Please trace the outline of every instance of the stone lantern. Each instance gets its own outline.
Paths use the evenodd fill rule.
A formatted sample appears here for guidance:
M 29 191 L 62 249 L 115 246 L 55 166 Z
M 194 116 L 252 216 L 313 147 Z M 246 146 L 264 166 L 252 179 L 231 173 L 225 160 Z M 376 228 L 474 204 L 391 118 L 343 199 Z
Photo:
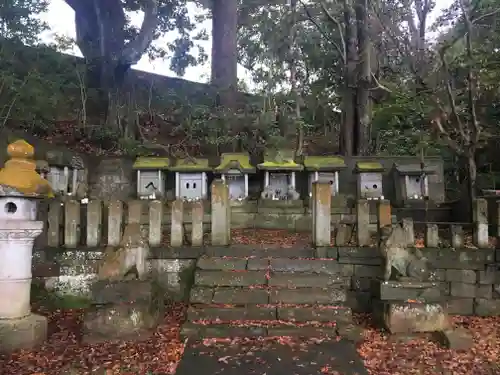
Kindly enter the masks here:
M 36 171 L 36 163 L 33 159 L 34 151 L 33 147 L 23 140 L 18 140 L 8 146 L 7 150 L 10 159 L 0 171 L 0 352 L 8 352 L 23 348 L 28 349 L 41 344 L 47 337 L 47 318 L 31 313 L 30 302 L 30 295 L 32 276 L 32 251 L 35 238 L 42 233 L 44 222 L 36 220 L 38 199 L 53 197 L 52 189 L 48 181 L 42 178 Z

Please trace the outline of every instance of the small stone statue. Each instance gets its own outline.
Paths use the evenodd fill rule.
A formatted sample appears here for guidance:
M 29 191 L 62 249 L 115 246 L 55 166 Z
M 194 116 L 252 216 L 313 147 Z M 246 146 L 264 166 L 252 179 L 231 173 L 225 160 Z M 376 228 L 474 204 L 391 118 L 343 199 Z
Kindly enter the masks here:
M 289 186 L 287 192 L 287 199 L 292 200 L 298 200 L 300 199 L 300 195 L 295 189 L 293 186 Z
M 393 268 L 398 272 L 397 279 L 406 278 L 418 281 L 424 281 L 428 279 L 430 274 L 427 260 L 423 255 L 420 250 L 414 247 L 408 247 L 408 237 L 406 232 L 400 224 L 385 226 L 381 231 L 381 238 L 380 249 L 382 254 L 385 259 L 385 265 L 384 280 L 388 282 L 391 277 Z
M 147 240 L 145 239 L 141 230 L 140 224 L 136 223 L 129 223 L 126 227 L 120 244 L 118 248 L 109 247 L 106 249 L 104 258 L 99 265 L 98 272 L 98 280 L 105 280 L 116 281 L 123 280 L 135 265 L 138 280 L 145 280 L 147 273 L 146 260 L 149 254 L 150 249 Z
M 261 199 L 273 199 L 274 194 L 274 190 L 269 186 L 267 186 L 261 193 Z

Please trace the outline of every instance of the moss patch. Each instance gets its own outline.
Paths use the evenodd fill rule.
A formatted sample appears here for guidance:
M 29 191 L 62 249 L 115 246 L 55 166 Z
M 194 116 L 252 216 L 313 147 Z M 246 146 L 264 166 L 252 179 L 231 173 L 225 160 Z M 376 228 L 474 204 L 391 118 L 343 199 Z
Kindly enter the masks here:
M 189 158 L 191 159 L 185 158 L 187 159 L 177 159 L 174 165 L 169 169 L 172 171 L 187 172 L 191 172 L 195 171 L 200 172 L 206 171 L 210 171 L 213 169 L 209 165 L 209 160 L 207 159 Z
M 138 158 L 137 158 L 133 165 L 134 170 L 135 169 L 163 169 L 163 170 L 167 169 L 170 165 L 170 161 L 168 158 L 160 157 L 140 157 Z
M 273 151 L 267 151 L 264 158 L 264 162 L 259 164 L 258 167 L 259 169 L 268 170 L 293 170 L 298 171 L 303 170 L 303 165 L 296 163 L 294 159 L 294 152 L 290 150 L 277 150 Z
M 215 172 L 223 173 L 231 169 L 238 169 L 242 173 L 255 173 L 255 169 L 250 163 L 250 158 L 248 154 L 244 153 L 225 153 L 221 155 L 221 161 L 220 165 L 215 168 Z
M 77 296 L 60 294 L 46 290 L 41 284 L 33 283 L 31 290 L 31 303 L 35 305 L 43 307 L 50 310 L 60 309 L 64 310 L 88 308 L 92 305 L 89 299 L 83 297 Z
M 368 161 L 370 162 L 358 162 L 356 163 L 356 167 L 357 171 L 362 172 L 381 172 L 385 169 L 384 168 L 380 162 L 372 161 Z
M 304 165 L 307 170 L 315 171 L 324 170 L 335 170 L 347 167 L 342 157 L 334 156 L 306 156 L 304 159 Z

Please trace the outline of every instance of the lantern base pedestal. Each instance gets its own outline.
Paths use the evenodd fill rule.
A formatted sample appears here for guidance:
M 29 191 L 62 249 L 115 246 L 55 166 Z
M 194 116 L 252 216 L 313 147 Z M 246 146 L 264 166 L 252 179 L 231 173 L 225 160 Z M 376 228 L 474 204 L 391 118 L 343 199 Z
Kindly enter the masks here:
M 25 317 L 17 319 L 0 319 L 0 352 L 5 353 L 9 353 L 19 349 L 32 349 L 42 344 L 47 338 L 47 330 L 48 322 L 46 317 L 35 314 L 31 314 Z

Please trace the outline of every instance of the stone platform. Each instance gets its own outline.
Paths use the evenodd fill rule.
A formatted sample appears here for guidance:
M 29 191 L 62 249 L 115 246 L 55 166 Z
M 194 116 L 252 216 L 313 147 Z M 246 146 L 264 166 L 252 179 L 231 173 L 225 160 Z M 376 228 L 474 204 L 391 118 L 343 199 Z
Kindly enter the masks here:
M 0 353 L 8 353 L 20 349 L 32 349 L 42 344 L 47 339 L 47 330 L 48 322 L 46 317 L 35 314 L 31 314 L 25 317 L 17 319 L 0 320 Z
M 326 341 L 315 344 L 306 344 L 302 343 L 296 347 L 280 344 L 274 341 L 270 342 L 239 344 L 229 343 L 206 346 L 199 342 L 189 340 L 180 363 L 175 374 L 180 375 L 206 374 L 245 375 L 265 374 L 270 375 L 302 375 L 323 374 L 368 375 L 367 371 L 353 344 L 346 340 L 334 341 Z

